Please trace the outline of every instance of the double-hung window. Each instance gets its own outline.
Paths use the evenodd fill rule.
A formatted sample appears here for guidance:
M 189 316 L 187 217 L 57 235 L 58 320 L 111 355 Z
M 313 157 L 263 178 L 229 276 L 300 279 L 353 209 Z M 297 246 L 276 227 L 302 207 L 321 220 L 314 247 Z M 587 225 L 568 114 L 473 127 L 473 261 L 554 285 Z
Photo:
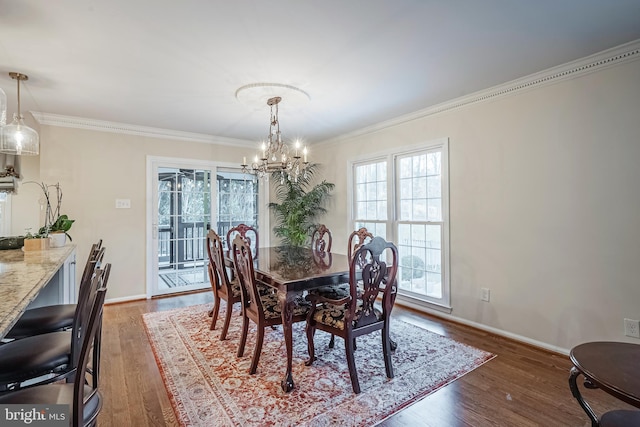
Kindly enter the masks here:
M 375 235 L 379 235 L 395 243 L 399 251 L 398 291 L 400 295 L 446 307 L 450 307 L 448 256 L 449 239 L 448 226 L 448 140 L 442 139 L 415 147 L 397 150 L 353 162 L 353 221 L 354 229 L 365 227 Z

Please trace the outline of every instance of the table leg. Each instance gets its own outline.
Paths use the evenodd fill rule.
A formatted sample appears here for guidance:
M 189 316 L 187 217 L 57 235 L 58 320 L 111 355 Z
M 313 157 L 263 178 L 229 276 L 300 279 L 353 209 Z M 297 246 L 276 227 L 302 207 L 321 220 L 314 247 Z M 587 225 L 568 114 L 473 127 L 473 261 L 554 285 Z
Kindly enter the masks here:
M 598 427 L 599 423 L 598 419 L 596 415 L 587 402 L 582 397 L 577 384 L 577 378 L 581 373 L 577 368 L 573 367 L 570 372 L 569 382 L 569 386 L 573 396 L 577 400 L 579 404 L 591 420 L 592 427 Z
M 291 392 L 295 386 L 292 375 L 292 348 L 293 344 L 292 337 L 292 328 L 293 312 L 295 301 L 295 293 L 278 290 L 278 301 L 281 309 L 282 323 L 287 356 L 287 367 L 284 379 L 282 380 L 281 385 L 284 392 Z

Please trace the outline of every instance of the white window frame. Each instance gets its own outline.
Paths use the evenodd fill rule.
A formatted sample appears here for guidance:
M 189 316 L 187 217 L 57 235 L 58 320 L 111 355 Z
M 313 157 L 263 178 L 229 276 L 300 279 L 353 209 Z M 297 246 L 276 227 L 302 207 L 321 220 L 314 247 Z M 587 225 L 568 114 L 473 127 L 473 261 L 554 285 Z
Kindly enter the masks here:
M 350 184 L 347 191 L 349 214 L 348 229 L 354 229 L 357 222 L 386 222 L 387 241 L 397 242 L 398 222 L 397 207 L 399 203 L 398 175 L 396 166 L 398 157 L 435 150 L 441 150 L 442 171 L 441 175 L 442 195 L 442 221 L 409 221 L 421 224 L 442 224 L 442 298 L 438 299 L 404 293 L 399 289 L 397 300 L 412 305 L 421 306 L 447 312 L 451 312 L 450 289 L 450 261 L 449 208 L 449 143 L 448 138 L 440 138 L 422 143 L 359 156 L 348 162 L 347 180 Z M 387 221 L 364 220 L 356 217 L 357 213 L 355 179 L 355 167 L 360 165 L 385 161 L 387 165 Z
M 5 202 L 0 202 L 1 206 L 0 219 L 0 236 L 11 236 L 11 193 L 5 193 L 6 197 Z

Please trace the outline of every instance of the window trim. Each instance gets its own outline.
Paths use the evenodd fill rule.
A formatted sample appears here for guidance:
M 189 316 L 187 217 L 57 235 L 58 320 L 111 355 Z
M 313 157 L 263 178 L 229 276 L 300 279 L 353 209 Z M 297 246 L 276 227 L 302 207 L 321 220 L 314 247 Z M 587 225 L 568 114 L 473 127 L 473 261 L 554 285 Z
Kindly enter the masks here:
M 443 295 L 440 301 L 435 301 L 423 299 L 418 299 L 410 295 L 398 295 L 398 299 L 409 299 L 427 307 L 442 311 L 451 311 L 450 240 L 450 215 L 449 194 L 450 190 L 449 183 L 450 179 L 449 158 L 449 138 L 438 138 L 420 143 L 396 148 L 391 148 L 375 152 L 363 154 L 347 161 L 347 203 L 348 207 L 347 230 L 352 229 L 356 220 L 355 215 L 357 211 L 355 196 L 355 166 L 383 161 L 387 161 L 387 221 L 387 232 L 390 239 L 395 241 L 397 237 L 396 225 L 398 221 L 396 208 L 399 198 L 398 179 L 395 172 L 397 158 L 403 156 L 440 148 L 442 155 L 442 167 L 444 172 L 441 176 L 442 184 L 442 229 L 443 239 L 442 244 L 443 262 L 442 269 Z

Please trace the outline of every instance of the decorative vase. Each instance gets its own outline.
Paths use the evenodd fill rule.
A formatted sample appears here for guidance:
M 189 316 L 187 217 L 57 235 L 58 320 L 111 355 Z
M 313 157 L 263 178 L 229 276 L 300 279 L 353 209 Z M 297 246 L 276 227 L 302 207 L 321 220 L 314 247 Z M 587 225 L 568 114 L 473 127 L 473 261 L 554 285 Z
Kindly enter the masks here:
M 54 248 L 63 247 L 66 243 L 66 234 L 64 233 L 52 233 L 50 234 L 49 235 L 50 243 L 50 247 Z

